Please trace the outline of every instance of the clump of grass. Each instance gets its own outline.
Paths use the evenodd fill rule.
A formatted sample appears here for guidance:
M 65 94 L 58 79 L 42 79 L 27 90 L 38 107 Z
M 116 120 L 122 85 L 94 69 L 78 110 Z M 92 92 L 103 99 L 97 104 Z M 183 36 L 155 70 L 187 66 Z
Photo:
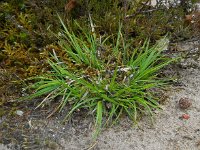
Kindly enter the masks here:
M 56 111 L 60 111 L 67 106 L 71 108 L 64 120 L 67 120 L 72 114 L 76 110 L 86 109 L 90 112 L 94 113 L 96 117 L 95 128 L 95 138 L 98 134 L 104 125 L 115 122 L 124 113 L 128 115 L 132 120 L 137 121 L 138 114 L 146 112 L 151 115 L 153 114 L 153 110 L 159 108 L 159 104 L 151 89 L 165 86 L 166 80 L 158 77 L 159 70 L 173 61 L 173 60 L 165 56 L 162 52 L 167 43 L 166 37 L 158 42 L 155 46 L 149 48 L 149 44 L 148 40 L 145 41 L 143 47 L 132 50 L 130 45 L 124 41 L 120 26 L 115 42 L 116 43 L 108 43 L 109 36 L 100 39 L 95 36 L 95 34 L 85 31 L 79 27 L 81 30 L 82 36 L 76 36 L 72 31 L 71 33 L 59 17 L 64 30 L 58 35 L 59 43 L 70 62 L 66 63 L 54 53 L 52 56 L 53 59 L 49 59 L 48 62 L 52 68 L 52 71 L 40 76 L 34 77 L 35 83 L 30 86 L 30 88 L 36 91 L 25 99 L 31 99 L 42 96 L 46 96 L 37 107 L 39 107 L 58 96 L 62 96 Z

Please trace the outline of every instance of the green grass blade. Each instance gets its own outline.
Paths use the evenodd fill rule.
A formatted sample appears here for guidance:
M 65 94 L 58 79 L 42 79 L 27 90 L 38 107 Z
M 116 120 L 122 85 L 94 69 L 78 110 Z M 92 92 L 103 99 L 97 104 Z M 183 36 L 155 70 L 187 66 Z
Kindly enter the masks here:
M 103 108 L 102 101 L 98 101 L 97 106 L 97 112 L 96 119 L 95 128 L 96 126 L 95 132 L 93 137 L 95 140 L 98 135 L 101 129 L 102 125 L 103 110 Z

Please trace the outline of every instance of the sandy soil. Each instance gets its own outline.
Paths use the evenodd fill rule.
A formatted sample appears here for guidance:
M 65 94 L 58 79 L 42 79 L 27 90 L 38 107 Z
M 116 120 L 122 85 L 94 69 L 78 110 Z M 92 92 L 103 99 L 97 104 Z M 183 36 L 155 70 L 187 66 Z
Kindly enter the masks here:
M 29 125 L 27 133 L 20 132 L 24 140 L 25 136 L 27 140 L 25 140 L 17 146 L 15 145 L 10 145 L 10 149 L 3 145 L 0 145 L 0 150 L 14 149 L 15 150 L 25 148 L 27 143 L 28 149 L 53 149 L 57 150 L 61 149 L 68 150 L 92 149 L 97 150 L 200 150 L 200 60 L 196 55 L 193 59 L 193 54 L 199 50 L 194 48 L 194 44 L 190 42 L 189 43 L 179 44 L 179 50 L 188 51 L 189 57 L 181 63 L 178 73 L 180 77 L 179 80 L 180 85 L 171 87 L 168 92 L 169 98 L 162 106 L 163 110 L 155 112 L 155 117 L 154 124 L 152 124 L 149 118 L 145 117 L 139 122 L 137 126 L 133 126 L 128 119 L 125 119 L 119 124 L 114 127 L 104 130 L 96 142 L 91 145 L 91 132 L 92 120 L 81 116 L 78 117 L 70 123 L 65 125 L 60 124 L 60 118 L 58 117 L 47 119 L 38 118 L 33 115 L 24 122 Z M 189 98 L 192 102 L 192 106 L 185 110 L 179 109 L 178 101 L 184 97 Z M 191 117 L 188 119 L 181 119 L 182 114 L 187 114 Z M 34 138 L 39 140 L 39 142 L 35 142 Z

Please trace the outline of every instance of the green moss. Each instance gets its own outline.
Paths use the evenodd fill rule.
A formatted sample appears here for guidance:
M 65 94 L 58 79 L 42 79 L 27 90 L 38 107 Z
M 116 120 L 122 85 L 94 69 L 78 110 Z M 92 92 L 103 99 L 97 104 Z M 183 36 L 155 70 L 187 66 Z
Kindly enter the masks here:
M 4 116 L 6 114 L 6 110 L 5 110 L 2 108 L 0 108 L 0 117 Z M 1 107 L 1 103 L 0 105 Z

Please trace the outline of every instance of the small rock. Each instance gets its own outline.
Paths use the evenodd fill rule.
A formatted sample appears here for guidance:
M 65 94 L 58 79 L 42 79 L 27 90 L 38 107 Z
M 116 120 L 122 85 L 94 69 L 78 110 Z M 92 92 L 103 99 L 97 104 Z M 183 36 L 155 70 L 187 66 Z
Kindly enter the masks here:
M 188 120 L 190 117 L 188 114 L 183 114 L 181 118 L 184 119 Z
M 24 112 L 20 110 L 17 110 L 16 113 L 17 115 L 22 116 L 23 116 Z
M 179 106 L 181 109 L 185 109 L 189 108 L 192 104 L 191 100 L 188 98 L 181 98 L 179 101 Z
M 186 135 L 182 137 L 188 140 L 193 140 L 193 137 L 189 135 Z

